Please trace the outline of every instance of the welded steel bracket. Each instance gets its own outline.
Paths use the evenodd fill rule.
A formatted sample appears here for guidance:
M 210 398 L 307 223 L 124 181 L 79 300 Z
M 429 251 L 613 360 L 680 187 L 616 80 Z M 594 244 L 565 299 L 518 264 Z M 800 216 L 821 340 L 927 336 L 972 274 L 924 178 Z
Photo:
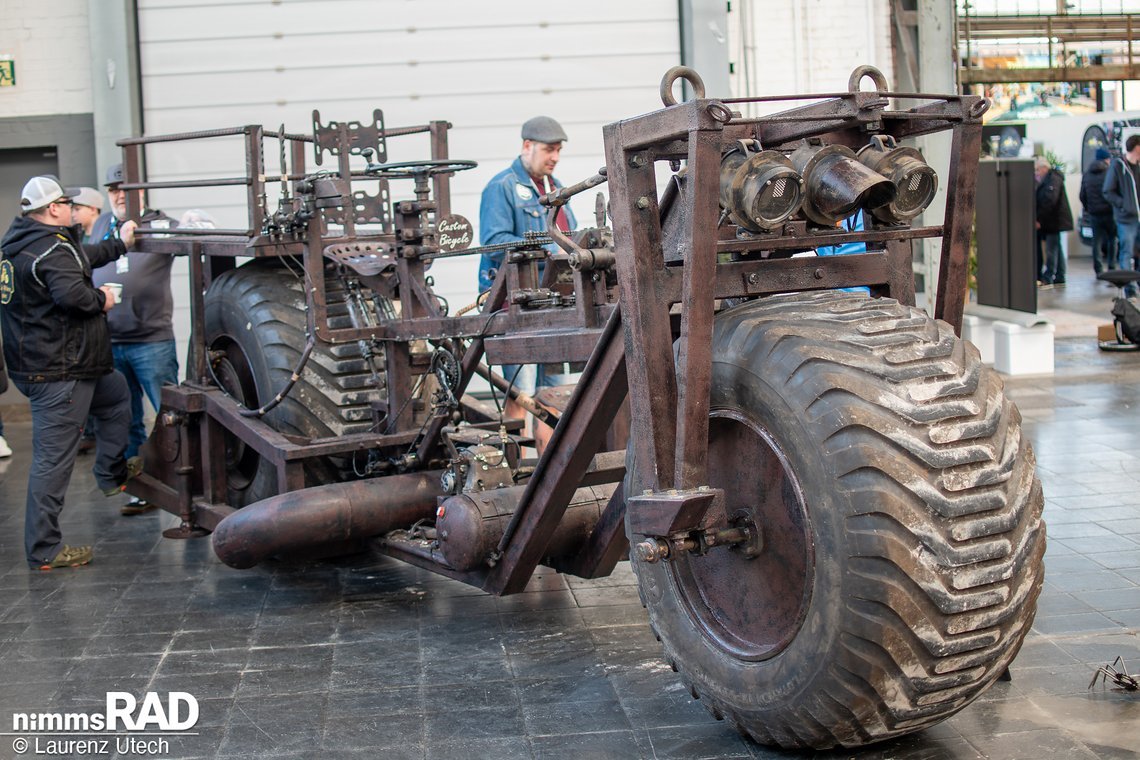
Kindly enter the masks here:
M 627 499 L 627 509 L 629 530 L 632 535 L 655 536 L 668 536 L 691 531 L 701 528 L 705 515 L 717 499 L 723 498 L 723 490 L 703 486 L 692 490 L 673 490 L 646 493 Z

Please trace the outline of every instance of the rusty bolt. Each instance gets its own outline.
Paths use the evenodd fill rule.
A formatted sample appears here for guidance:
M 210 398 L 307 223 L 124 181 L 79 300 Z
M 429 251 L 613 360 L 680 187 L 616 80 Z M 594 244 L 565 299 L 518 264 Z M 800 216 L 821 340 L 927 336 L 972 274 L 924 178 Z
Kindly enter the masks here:
M 747 281 L 749 285 L 754 285 L 759 284 L 760 278 L 758 273 L 753 272 L 747 275 Z
M 629 158 L 629 165 L 635 169 L 644 167 L 647 163 L 646 158 L 640 154 L 635 154 Z
M 633 547 L 635 556 L 641 561 L 650 564 L 655 563 L 669 556 L 669 547 L 667 543 L 654 539 L 648 539 L 638 543 Z
M 641 210 L 645 210 L 649 208 L 650 204 L 650 199 L 646 196 L 642 196 L 637 199 L 636 203 L 636 207 Z
M 818 280 L 823 279 L 824 275 L 824 270 L 821 268 L 816 268 L 813 273 L 813 277 Z

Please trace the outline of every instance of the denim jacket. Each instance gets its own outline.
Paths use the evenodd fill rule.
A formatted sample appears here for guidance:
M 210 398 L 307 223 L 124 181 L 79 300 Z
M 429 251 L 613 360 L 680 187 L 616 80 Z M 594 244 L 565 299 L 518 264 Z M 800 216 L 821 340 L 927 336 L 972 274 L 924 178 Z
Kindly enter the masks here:
M 479 224 L 481 245 L 492 245 L 523 239 L 524 233 L 530 231 L 541 232 L 546 230 L 546 217 L 549 210 L 538 203 L 540 194 L 518 156 L 509 167 L 493 177 L 484 189 L 481 198 Z M 492 254 L 483 254 L 480 261 L 479 278 L 479 291 L 488 290 L 493 283 L 503 258 L 503 252 Z M 570 229 L 575 229 L 577 222 L 568 204 L 565 208 Z M 562 184 L 552 177 L 555 188 L 561 188 Z M 551 244 L 548 248 L 553 252 L 558 251 L 557 246 Z

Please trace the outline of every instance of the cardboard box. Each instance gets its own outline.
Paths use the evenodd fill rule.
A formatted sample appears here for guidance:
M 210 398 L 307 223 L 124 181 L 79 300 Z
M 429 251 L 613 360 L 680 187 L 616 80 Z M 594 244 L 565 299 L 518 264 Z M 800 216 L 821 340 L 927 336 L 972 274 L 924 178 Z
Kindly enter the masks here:
M 1116 339 L 1115 324 L 1103 324 L 1098 326 L 1097 331 L 1097 338 L 1098 342 L 1115 341 Z

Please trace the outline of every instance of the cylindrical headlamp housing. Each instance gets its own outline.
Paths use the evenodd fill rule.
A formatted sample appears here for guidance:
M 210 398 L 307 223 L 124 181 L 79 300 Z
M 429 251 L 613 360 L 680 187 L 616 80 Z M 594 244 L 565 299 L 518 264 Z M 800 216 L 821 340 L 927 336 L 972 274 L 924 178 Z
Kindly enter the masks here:
M 889 203 L 872 210 L 872 214 L 882 221 L 895 224 L 907 223 L 927 208 L 934 199 L 938 186 L 937 174 L 925 161 L 920 152 L 912 147 L 898 147 L 891 136 L 875 135 L 867 146 L 860 149 L 857 156 L 865 166 L 887 177 L 896 187 L 896 197 Z
M 802 208 L 807 218 L 819 225 L 831 227 L 861 208 L 872 210 L 893 202 L 897 190 L 890 180 L 860 163 L 851 149 L 841 145 L 825 145 L 815 137 L 802 142 L 790 156 L 793 166 L 804 177 L 805 190 Z
M 776 151 L 768 150 L 747 153 L 741 148 L 722 157 L 720 184 L 720 200 L 722 208 L 728 211 L 732 222 L 749 231 L 762 232 L 776 229 L 799 210 L 803 196 L 803 179 L 786 156 Z

